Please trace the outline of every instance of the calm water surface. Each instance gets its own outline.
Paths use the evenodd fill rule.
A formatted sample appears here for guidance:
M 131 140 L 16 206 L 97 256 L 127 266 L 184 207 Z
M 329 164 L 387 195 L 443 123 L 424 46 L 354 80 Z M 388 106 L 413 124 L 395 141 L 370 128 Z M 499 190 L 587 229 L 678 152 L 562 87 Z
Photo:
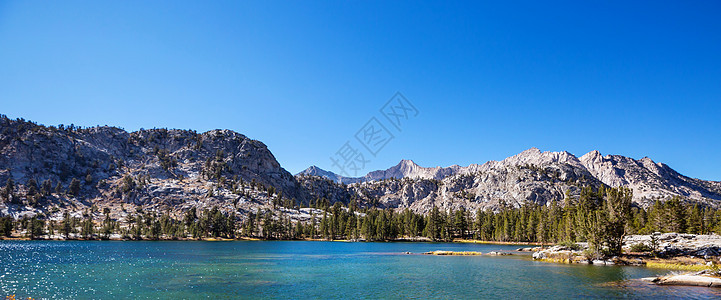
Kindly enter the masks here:
M 535 262 L 527 255 L 496 257 L 485 256 L 461 257 L 406 255 L 405 250 L 415 253 L 436 250 L 476 251 L 513 250 L 515 246 L 432 243 L 363 243 L 280 241 L 274 242 L 166 242 L 0 241 L 0 298 L 14 294 L 23 297 L 63 299 L 209 298 L 267 298 L 296 299 L 319 298 L 365 299 L 410 298 L 420 299 L 435 298 L 447 299 L 470 298 L 536 299 L 541 298 L 676 298 L 721 299 L 721 290 L 695 287 L 660 287 L 646 284 L 636 279 L 665 272 L 638 267 L 564 265 Z

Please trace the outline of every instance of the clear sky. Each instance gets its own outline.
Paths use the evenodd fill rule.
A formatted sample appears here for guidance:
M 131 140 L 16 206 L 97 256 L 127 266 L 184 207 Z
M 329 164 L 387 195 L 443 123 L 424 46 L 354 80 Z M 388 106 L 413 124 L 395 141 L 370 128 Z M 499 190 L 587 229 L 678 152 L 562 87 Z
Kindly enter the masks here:
M 45 124 L 112 125 L 131 130 L 159 127 L 205 130 L 220 128 L 231 129 L 265 142 L 282 165 L 294 174 L 313 164 L 335 172 L 330 159 L 347 141 L 359 148 L 354 135 L 372 116 L 385 124 L 395 137 L 374 157 L 367 153 L 364 172 L 393 166 L 401 159 L 412 159 L 422 166 L 466 165 L 504 158 L 532 147 L 553 151 L 568 151 L 579 156 L 591 150 L 640 158 L 647 156 L 691 177 L 721 181 L 721 2 L 717 1 L 585 1 L 489 3 L 483 4 L 400 1 L 8 1 L 0 0 L 0 113 Z M 405 120 L 400 132 L 388 124 L 378 110 L 398 91 L 418 109 L 418 115 Z

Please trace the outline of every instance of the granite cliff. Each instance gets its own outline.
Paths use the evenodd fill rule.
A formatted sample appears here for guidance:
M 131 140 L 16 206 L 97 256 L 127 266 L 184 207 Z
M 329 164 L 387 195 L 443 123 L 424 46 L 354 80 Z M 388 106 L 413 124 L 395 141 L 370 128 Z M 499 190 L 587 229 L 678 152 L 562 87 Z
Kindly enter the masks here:
M 319 202 L 353 204 L 361 207 L 406 208 L 425 214 L 434 206 L 445 209 L 489 210 L 533 204 L 548 205 L 552 203 L 562 204 L 567 197 L 577 197 L 584 186 L 626 186 L 633 190 L 635 203 L 644 207 L 658 199 L 680 196 L 689 201 L 715 207 L 721 203 L 721 182 L 707 181 L 683 176 L 666 165 L 644 158 L 639 160 L 617 155 L 602 156 L 597 150 L 579 157 L 567 152 L 545 152 L 532 148 L 503 160 L 462 166 L 424 168 L 407 159 L 386 170 L 373 171 L 362 177 L 352 178 L 341 176 L 314 166 L 294 176 L 282 168 L 269 149 L 261 142 L 229 130 L 213 130 L 202 133 L 188 130 L 166 129 L 150 129 L 130 132 L 114 127 L 78 128 L 74 126 L 45 126 L 20 119 L 12 120 L 2 116 L 0 123 L 0 215 L 19 217 L 41 213 L 56 216 L 66 211 L 77 213 L 107 208 L 121 218 L 135 211 L 163 211 L 178 216 L 191 208 L 219 207 L 223 211 L 236 213 L 241 218 L 259 210 L 288 210 Z

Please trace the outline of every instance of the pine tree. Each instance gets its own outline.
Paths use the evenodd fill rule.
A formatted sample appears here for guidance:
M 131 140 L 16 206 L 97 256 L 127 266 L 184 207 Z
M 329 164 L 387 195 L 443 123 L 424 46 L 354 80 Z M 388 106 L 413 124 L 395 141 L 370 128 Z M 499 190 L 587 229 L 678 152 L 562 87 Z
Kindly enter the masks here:
M 686 214 L 688 217 L 686 232 L 693 234 L 703 234 L 703 218 L 701 210 L 697 204 L 693 204 L 695 205 L 689 206 Z
M 44 221 L 38 219 L 37 216 L 33 216 L 31 219 L 27 220 L 27 235 L 30 240 L 34 239 L 44 234 Z
M 68 188 L 68 194 L 74 197 L 78 197 L 79 196 L 80 188 L 80 182 L 77 178 L 73 178 Z
M 27 181 L 26 185 L 27 191 L 26 195 L 30 197 L 31 196 L 35 196 L 39 191 L 39 189 L 36 181 L 32 178 L 31 178 Z
M 68 212 L 66 211 L 63 215 L 63 221 L 62 233 L 67 240 L 72 230 L 72 226 L 71 222 L 72 222 L 71 218 Z
M 625 226 L 629 216 L 632 198 L 632 191 L 628 188 L 620 187 L 618 188 L 608 189 L 604 201 L 606 205 L 606 221 L 604 224 L 603 232 L 605 236 L 604 240 L 608 247 L 610 255 L 620 255 L 623 238 L 625 235 Z
M 62 186 L 60 182 L 58 182 L 54 189 L 56 194 L 61 195 L 63 191 L 63 190 Z
M 465 208 L 461 207 L 458 211 L 455 212 L 454 217 L 454 226 L 455 226 L 458 233 L 462 239 L 466 237 L 466 232 L 468 229 L 468 223 Z
M 42 183 L 41 188 L 41 192 L 43 195 L 44 196 L 49 196 L 52 192 L 52 183 L 50 179 L 47 179 Z
M 443 226 L 441 223 L 441 218 L 439 210 L 435 205 L 432 209 L 427 219 L 426 226 L 426 236 L 432 240 L 436 241 L 441 239 L 441 227 Z
M 81 228 L 81 234 L 84 239 L 91 239 L 94 234 L 94 227 L 92 213 L 88 212 L 83 216 L 85 217 Z
M 13 222 L 14 224 L 12 217 L 8 216 L 4 216 L 6 217 L 0 217 L 0 236 L 9 237 L 11 236 L 13 229 Z
M 7 201 L 12 203 L 14 200 L 14 192 L 15 186 L 14 182 L 12 178 L 8 178 L 5 186 L 0 193 L 3 201 Z
M 681 202 L 681 197 L 675 196 L 663 203 L 663 217 L 665 225 L 664 227 L 665 231 L 672 232 L 685 232 L 686 226 L 686 220 L 685 211 Z

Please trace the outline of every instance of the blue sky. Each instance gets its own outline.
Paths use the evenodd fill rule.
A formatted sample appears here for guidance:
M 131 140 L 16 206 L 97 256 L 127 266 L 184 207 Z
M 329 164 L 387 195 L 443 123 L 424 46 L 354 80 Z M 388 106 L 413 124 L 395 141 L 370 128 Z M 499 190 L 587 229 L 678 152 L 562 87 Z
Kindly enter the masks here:
M 399 90 L 419 110 L 375 157 L 367 153 L 364 172 L 390 167 L 405 157 L 425 166 L 478 163 L 505 158 L 532 147 L 553 151 L 568 151 L 579 156 L 591 150 L 640 158 L 648 156 L 694 178 L 721 180 L 721 3 L 714 1 L 654 1 L 631 3 L 626 1 L 475 3 L 421 3 L 409 1 L 288 1 L 137 1 L 0 1 L 0 113 L 48 124 L 111 125 L 131 130 L 159 127 L 205 130 L 228 128 L 265 142 L 282 165 L 294 174 L 313 164 L 334 172 L 330 158 L 347 140 L 356 146 L 353 135 L 373 116 L 385 122 L 378 109 Z

